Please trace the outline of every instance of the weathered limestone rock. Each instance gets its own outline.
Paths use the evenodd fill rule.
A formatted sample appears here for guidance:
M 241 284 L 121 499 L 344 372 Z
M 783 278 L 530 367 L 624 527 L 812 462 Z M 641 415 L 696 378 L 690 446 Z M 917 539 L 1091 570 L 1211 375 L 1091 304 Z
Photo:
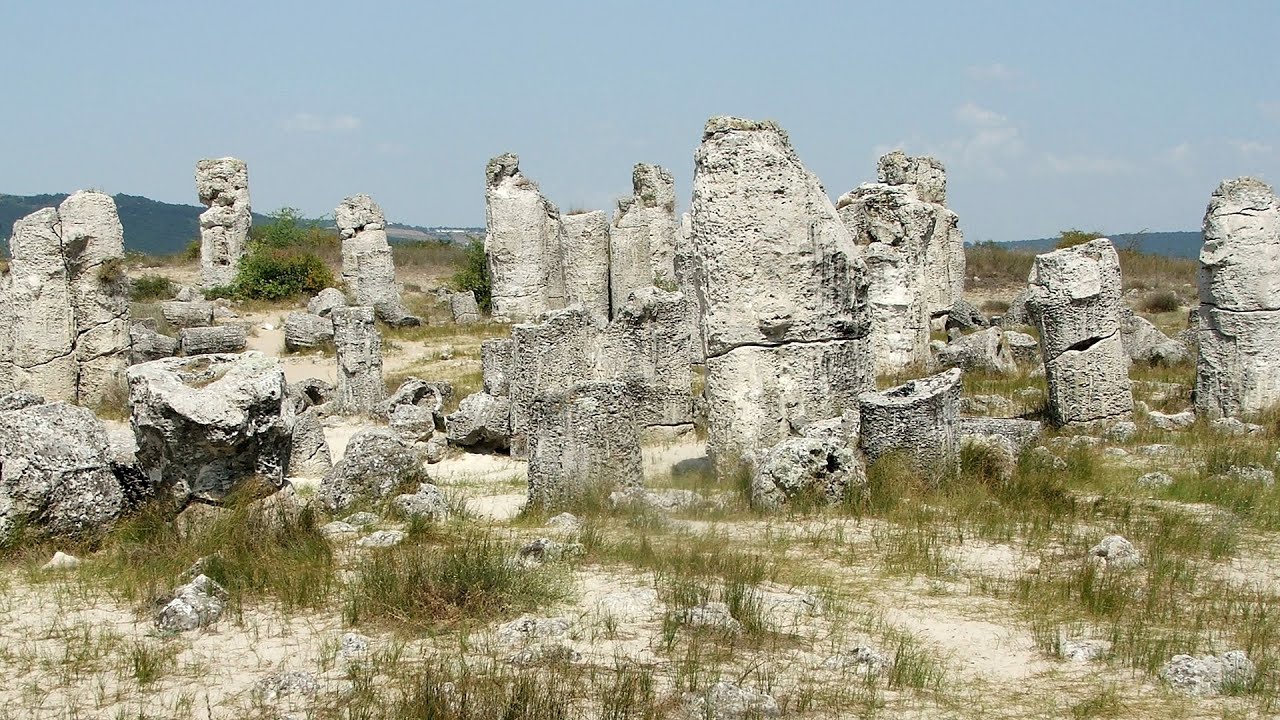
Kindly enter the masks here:
M 218 326 L 183 328 L 179 333 L 179 344 L 183 355 L 190 356 L 206 354 L 237 353 L 244 350 L 247 344 L 247 328 L 240 324 Z
M 559 209 L 540 194 L 537 184 L 519 172 L 519 156 L 509 153 L 490 159 L 486 167 L 486 226 L 485 249 L 488 260 L 492 287 L 492 313 L 495 321 L 516 323 L 533 321 L 543 311 L 564 307 L 565 283 L 561 260 L 562 232 Z
M 331 457 L 329 448 L 323 432 L 323 428 L 318 408 L 312 407 L 302 411 L 297 415 L 292 434 L 288 471 L 290 477 L 320 478 L 331 468 Z
M 857 451 L 846 446 L 842 440 L 828 437 L 795 437 L 784 440 L 766 452 L 758 464 L 751 484 L 751 501 L 753 506 L 766 509 L 775 509 L 797 499 L 834 503 L 841 501 L 849 492 L 866 484 L 865 469 Z
M 930 156 L 908 156 L 900 150 L 896 150 L 881 157 L 878 163 L 878 179 L 880 183 L 895 186 L 909 185 L 913 187 L 921 200 L 928 203 L 946 204 L 946 177 L 944 165 Z
M 230 285 L 234 282 L 240 261 L 247 251 L 248 237 L 252 222 L 247 165 L 236 158 L 227 157 L 218 159 L 204 159 L 197 163 L 195 177 L 199 201 L 208 208 L 200 217 L 201 241 L 201 285 L 207 288 Z
M 1256 666 L 1241 649 L 1224 652 L 1221 657 L 1206 655 L 1199 658 L 1184 654 L 1175 655 L 1157 674 L 1176 692 L 1195 697 L 1211 697 L 1216 695 L 1237 693 L 1249 687 L 1255 680 L 1257 673 Z
M 130 324 L 129 334 L 131 351 L 129 364 L 131 365 L 177 355 L 179 350 L 179 343 L 177 339 L 158 333 L 155 329 L 143 323 L 134 322 Z
M 595 375 L 594 351 L 598 333 L 590 315 L 579 306 L 545 313 L 540 324 L 520 324 L 512 327 L 512 363 L 508 385 L 511 402 L 512 453 L 517 456 L 523 455 L 523 440 L 534 398 L 544 390 L 569 388 L 577 381 L 594 379 Z
M 1002 334 L 1009 347 L 1011 356 L 1016 363 L 1022 365 L 1041 365 L 1039 342 L 1033 336 L 1017 331 L 1007 330 Z
M 295 352 L 317 348 L 332 343 L 334 336 L 333 322 L 331 318 L 304 312 L 291 312 L 286 318 L 283 326 L 285 349 L 290 352 Z
M 946 316 L 945 328 L 949 332 L 956 330 L 963 332 L 973 332 L 987 327 L 991 324 L 988 319 L 979 309 L 963 298 L 957 298 L 953 303 L 950 310 Z
M 858 394 L 873 387 L 874 379 L 868 346 L 869 321 L 866 304 L 866 270 L 857 248 L 818 180 L 801 164 L 783 131 L 776 124 L 718 116 L 708 121 L 696 158 L 691 232 L 696 286 L 706 358 L 709 420 L 708 450 L 722 472 L 756 451 L 771 447 L 810 422 L 832 418 L 857 405 Z
M 57 401 L 0 413 L 0 537 L 2 545 L 19 526 L 50 536 L 88 535 L 107 529 L 127 506 L 126 495 L 109 462 L 108 441 L 104 425 L 89 410 Z
M 283 368 L 277 359 L 254 351 L 237 355 L 225 354 L 163 359 L 132 366 L 127 371 L 133 427 L 138 446 L 137 458 L 158 491 L 171 497 L 178 509 L 192 500 L 218 504 L 234 491 L 270 493 L 282 488 L 289 457 L 294 417 L 293 405 L 287 398 Z
M 69 196 L 57 210 L 45 208 L 15 222 L 10 241 L 11 260 L 7 282 L 4 332 L 10 344 L 0 370 L 6 387 L 30 389 L 49 398 L 98 405 L 121 393 L 129 349 L 127 280 L 123 268 L 123 231 L 112 198 L 99 192 L 82 191 Z
M 166 322 L 177 328 L 200 327 L 213 325 L 214 304 L 203 300 L 189 301 L 172 300 L 160 303 L 161 312 Z
M 867 299 L 871 325 L 871 350 L 878 374 L 886 374 L 925 365 L 928 359 L 929 322 L 930 310 L 925 303 L 924 273 L 923 262 L 935 219 L 936 209 L 918 199 L 910 188 L 868 183 L 841 197 L 836 206 L 841 218 L 856 243 L 862 246 L 868 279 Z
M 511 399 L 504 396 L 494 396 L 487 392 L 478 392 L 463 398 L 457 410 L 444 419 L 448 441 L 456 446 L 501 450 L 509 447 L 511 438 Z
M 1048 410 L 1051 421 L 1057 425 L 1128 419 L 1133 407 L 1131 387 L 1128 375 L 1129 360 L 1122 343 L 1120 329 L 1121 274 L 1118 257 L 1110 241 L 1104 238 L 1037 256 L 1029 278 L 1028 308 L 1037 322 L 1049 391 Z
M 333 309 L 347 306 L 346 296 L 341 291 L 335 288 L 326 288 L 308 301 L 307 312 L 311 314 L 323 317 L 328 317 Z
M 1223 182 L 1212 195 L 1204 218 L 1203 231 L 1205 242 L 1200 255 L 1197 373 L 1195 391 L 1197 413 L 1212 418 L 1255 413 L 1280 401 L 1280 310 L 1280 206 L 1280 200 L 1269 186 L 1257 179 L 1245 177 Z
M 860 444 L 867 462 L 871 463 L 890 452 L 900 452 L 921 471 L 937 475 L 951 474 L 958 470 L 959 454 L 959 406 L 962 371 L 954 368 L 936 375 L 911 381 L 885 391 L 864 393 L 860 398 Z
M 669 171 L 656 165 L 640 163 L 634 167 L 632 177 L 633 195 L 619 200 L 609 236 L 608 264 L 610 303 L 615 315 L 624 304 L 633 290 L 660 284 L 672 290 L 676 282 L 675 261 L 677 238 L 674 179 Z
M 335 211 L 335 222 L 342 236 L 343 279 L 356 305 L 373 307 L 379 319 L 393 326 L 411 326 L 421 324 L 421 319 L 410 314 L 401 301 L 400 291 L 395 279 L 395 271 L 391 248 L 387 241 L 386 224 L 382 209 L 368 195 L 360 194 L 344 199 Z
M 630 396 L 624 383 L 613 381 L 589 381 L 543 390 L 532 400 L 527 421 L 529 466 L 528 471 L 528 502 L 536 507 L 554 508 L 601 487 L 613 489 L 639 487 L 643 478 L 638 429 L 634 416 L 634 399 Z
M 565 287 L 565 305 L 581 305 L 592 317 L 596 324 L 601 327 L 607 324 L 611 315 L 611 265 L 610 261 L 611 241 L 609 221 L 605 213 L 600 210 L 580 213 L 570 213 L 562 218 L 563 233 L 562 242 L 562 263 Z
M 336 411 L 345 414 L 372 413 L 376 405 L 384 399 L 386 390 L 382 375 L 381 338 L 375 324 L 374 308 L 356 306 L 332 309 L 331 316 L 334 327 L 334 340 L 338 367 L 336 396 L 334 400 Z
M 82 191 L 70 195 L 60 206 L 58 211 L 62 249 L 67 267 L 71 302 L 76 332 L 74 341 L 78 374 L 76 402 L 93 407 L 121 398 L 124 388 L 124 371 L 127 366 L 130 345 L 128 332 L 129 320 L 128 280 L 124 270 L 124 248 L 123 231 L 113 198 L 100 192 Z
M 340 511 L 348 508 L 359 499 L 379 500 L 390 496 L 407 483 L 416 485 L 426 478 L 421 458 L 391 430 L 383 428 L 372 428 L 359 431 L 349 442 L 343 457 L 321 480 L 318 496 L 330 511 Z
M 1134 313 L 1126 307 L 1121 307 L 1121 339 L 1127 355 L 1136 363 L 1151 365 L 1175 365 L 1190 359 L 1190 352 L 1183 344 L 1170 338 L 1149 321 Z
M 942 368 L 954 367 L 972 371 L 980 371 L 999 374 L 1008 374 L 1016 372 L 1017 368 L 1009 344 L 1006 340 L 1003 331 L 997 327 L 992 327 L 982 331 L 963 336 L 947 344 L 935 343 L 935 363 Z
M 155 620 L 156 628 L 163 632 L 175 633 L 199 629 L 217 622 L 222 616 L 228 596 L 226 590 L 207 576 L 199 574 L 189 583 L 175 589 L 173 599 L 161 609 Z
M 450 383 L 442 381 L 427 381 L 414 377 L 406 379 L 392 395 L 375 407 L 374 414 L 379 417 L 389 418 L 397 407 L 404 405 L 418 406 L 424 408 L 437 427 L 443 428 L 445 405 L 452 399 L 454 392 L 453 387 Z
M 451 293 L 449 297 L 450 309 L 456 324 L 467 325 L 479 322 L 480 318 L 480 309 L 473 291 Z
M 1029 295 L 1029 290 L 1023 290 L 1011 300 L 1008 309 L 1000 316 L 999 325 L 1006 330 L 1033 325 L 1035 324 L 1029 313 L 1027 302 Z
M 636 420 L 643 426 L 679 426 L 692 424 L 691 377 L 688 354 L 689 343 L 686 300 L 682 294 L 648 286 L 633 291 L 624 305 L 614 308 L 614 319 L 601 336 L 595 364 L 599 377 L 624 381 L 637 403 Z
M 509 338 L 496 338 L 482 341 L 481 348 L 481 357 L 484 391 L 495 396 L 507 396 L 509 392 L 509 379 L 513 370 L 514 346 L 513 340 Z
M 1008 442 L 1014 456 L 1033 446 L 1040 438 L 1042 429 L 1041 422 L 1017 418 L 963 417 L 959 419 L 958 430 L 960 438 L 981 437 L 998 437 Z

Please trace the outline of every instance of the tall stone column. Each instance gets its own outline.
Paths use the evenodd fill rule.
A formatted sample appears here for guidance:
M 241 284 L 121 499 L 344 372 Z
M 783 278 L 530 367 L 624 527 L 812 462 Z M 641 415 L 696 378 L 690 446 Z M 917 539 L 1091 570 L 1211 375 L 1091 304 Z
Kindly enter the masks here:
M 335 211 L 335 222 L 342 236 L 343 279 L 356 305 L 373 307 L 378 318 L 393 326 L 415 326 L 421 324 L 421 319 L 409 313 L 402 302 L 396 281 L 392 251 L 387 239 L 385 215 L 379 205 L 367 194 L 360 194 L 344 199 Z
M 496 321 L 516 323 L 534 321 L 543 311 L 562 308 L 565 304 L 565 281 L 562 263 L 562 232 L 559 209 L 543 196 L 535 183 L 520 172 L 518 155 L 507 153 L 490 160 L 486 167 L 486 226 L 485 249 L 490 271 L 492 315 Z
M 563 234 L 562 249 L 563 253 L 562 262 L 565 281 L 565 305 L 580 304 L 591 316 L 596 324 L 601 327 L 608 323 L 610 316 L 610 232 L 608 217 L 601 210 L 566 215 L 562 218 Z
M 252 219 L 246 162 L 235 158 L 225 157 L 217 159 L 202 159 L 197 164 L 195 177 L 199 201 L 208 208 L 200 217 L 201 247 L 201 283 L 206 288 L 230 285 L 235 280 L 241 258 L 246 254 Z
M 659 166 L 639 162 L 632 171 L 633 195 L 619 200 L 610 236 L 610 290 L 613 315 L 622 309 L 632 291 L 660 283 L 674 290 L 676 281 L 675 263 L 678 225 L 675 214 L 675 200 L 674 179 L 670 172 Z
M 333 309 L 331 313 L 334 326 L 334 341 L 338 366 L 335 404 L 339 412 L 347 414 L 371 414 L 376 405 L 385 399 L 386 391 L 382 372 L 381 339 L 376 326 L 374 309 L 366 306 L 352 306 Z
M 78 376 L 78 364 L 74 350 L 76 327 L 66 264 L 61 243 L 58 211 L 52 208 L 45 208 L 15 222 L 10 240 L 11 257 L 14 377 L 18 388 L 30 390 L 50 401 L 75 401 Z
M 1243 177 L 1222 182 L 1211 197 L 1203 222 L 1204 244 L 1200 253 L 1198 354 L 1195 394 L 1197 412 L 1211 418 L 1253 414 L 1280 402 L 1280 298 L 1280 202 L 1271 187 L 1254 178 Z

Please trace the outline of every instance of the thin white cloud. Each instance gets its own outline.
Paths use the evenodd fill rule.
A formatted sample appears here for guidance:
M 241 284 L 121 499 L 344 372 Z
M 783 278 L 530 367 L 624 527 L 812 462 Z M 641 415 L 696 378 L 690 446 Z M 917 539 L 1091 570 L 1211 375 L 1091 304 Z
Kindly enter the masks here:
M 358 129 L 361 125 L 360 118 L 347 114 L 327 115 L 319 115 L 301 112 L 283 120 L 281 124 L 284 129 L 292 132 L 323 133 L 349 132 Z
M 966 67 L 965 72 L 968 77 L 974 80 L 992 82 L 1012 82 L 1021 78 L 1021 73 L 1001 63 L 978 64 Z
M 1193 146 L 1187 142 L 1182 143 L 1166 149 L 1157 154 L 1156 161 L 1184 175 L 1191 173 L 1191 166 L 1195 159 L 1195 151 Z
M 1256 141 L 1233 140 L 1228 142 L 1239 154 L 1249 159 L 1268 156 L 1274 152 L 1274 148 L 1272 145 Z
M 1126 160 L 1108 156 L 1079 154 L 1073 155 L 1059 155 L 1052 153 L 1045 153 L 1043 157 L 1044 165 L 1049 172 L 1061 175 L 1115 175 L 1124 174 L 1134 171 L 1134 166 Z
M 1025 148 L 1019 130 L 1006 116 L 968 101 L 954 111 L 954 117 L 965 128 L 966 136 L 946 144 L 943 151 L 945 156 L 953 158 L 959 164 L 972 167 L 993 176 L 1002 177 L 1006 174 L 1005 163 L 1021 156 Z

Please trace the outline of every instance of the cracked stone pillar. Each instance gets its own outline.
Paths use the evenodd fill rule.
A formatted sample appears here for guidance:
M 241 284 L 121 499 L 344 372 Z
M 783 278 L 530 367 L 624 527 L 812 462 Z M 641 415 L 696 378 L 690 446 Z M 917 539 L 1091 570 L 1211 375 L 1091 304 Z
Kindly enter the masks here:
M 923 297 L 926 311 L 933 315 L 947 312 L 955 302 L 963 297 L 965 272 L 964 240 L 958 225 L 958 216 L 946 207 L 946 178 L 944 166 L 934 158 L 925 156 L 908 156 L 900 151 L 894 151 L 882 157 L 878 164 L 878 182 L 889 186 L 912 188 L 920 201 L 931 206 L 934 218 L 923 247 L 924 253 L 921 260 Z
M 1028 309 L 1037 322 L 1048 387 L 1048 410 L 1051 422 L 1058 426 L 1126 419 L 1131 415 L 1133 406 L 1131 384 L 1128 376 L 1129 360 L 1122 344 L 1120 322 L 1122 283 L 1118 257 L 1110 240 L 1104 238 L 1037 256 L 1029 277 Z
M 96 408 L 108 402 L 121 402 L 126 397 L 125 374 L 130 354 L 128 280 L 125 273 L 123 228 L 113 199 L 104 193 L 83 191 L 72 194 L 60 206 L 58 212 L 61 228 L 61 239 L 67 267 L 71 305 L 76 329 L 75 353 L 78 366 L 77 403 Z
M 632 171 L 633 195 L 619 200 L 610 236 L 609 261 L 611 305 L 614 315 L 623 307 L 632 291 L 657 284 L 673 290 L 676 282 L 675 263 L 677 232 L 674 180 L 670 172 L 659 166 L 639 162 Z
M 541 391 L 532 399 L 528 421 L 528 501 L 530 505 L 550 509 L 562 507 L 589 493 L 639 487 L 643 479 L 643 466 L 637 425 L 633 413 L 635 399 L 630 396 L 625 383 L 616 381 L 587 381 Z
M 562 243 L 562 258 L 565 283 L 566 305 L 581 305 L 592 317 L 598 326 L 602 327 L 608 323 L 610 316 L 610 233 L 608 217 L 601 210 L 566 215 L 561 219 L 564 233 Z
M 1203 222 L 1204 244 L 1200 253 L 1197 375 L 1195 387 L 1196 412 L 1212 419 L 1256 413 L 1280 402 L 1280 280 L 1280 202 L 1271 187 L 1254 178 L 1244 177 L 1222 182 L 1210 199 Z
M 9 270 L 6 266 L 0 273 L 0 394 L 9 394 L 17 389 L 16 379 L 14 373 L 14 340 L 13 333 L 15 317 L 13 312 L 12 297 L 12 277 Z
M 334 342 L 338 367 L 336 392 L 334 402 L 338 412 L 345 414 L 371 414 L 376 405 L 385 399 L 386 390 L 382 374 L 381 341 L 375 322 L 375 310 L 370 306 L 351 306 L 332 309 L 331 316 L 334 327 Z
M 402 302 L 396 281 L 393 257 L 387 238 L 385 217 L 381 208 L 367 194 L 359 194 L 344 199 L 335 211 L 335 222 L 342 236 L 342 276 L 355 305 L 372 306 L 378 318 L 393 326 L 414 326 L 421 324 L 421 319 L 410 314 Z
M 942 373 L 908 382 L 885 391 L 864 393 L 859 399 L 859 443 L 868 464 L 892 452 L 904 453 L 907 460 L 923 472 L 938 476 L 953 474 L 959 469 L 959 411 L 962 371 L 956 367 Z
M 526 450 L 526 432 L 534 398 L 544 390 L 566 388 L 579 381 L 590 380 L 596 377 L 594 358 L 599 331 L 586 311 L 578 306 L 543 314 L 540 323 L 526 323 L 513 326 L 509 378 L 507 384 L 511 407 L 512 456 L 523 457 Z
M 595 365 L 600 376 L 625 382 L 637 402 L 636 419 L 642 427 L 684 428 L 692 423 L 691 375 L 688 355 L 690 326 L 687 320 L 687 303 L 681 292 L 671 292 L 650 286 L 633 291 L 625 305 L 616 309 L 614 319 L 601 336 Z
M 241 258 L 246 254 L 252 218 L 248 184 L 247 166 L 244 161 L 230 157 L 215 159 L 203 159 L 197 163 L 195 177 L 199 201 L 209 209 L 200 215 L 201 249 L 201 284 L 206 288 L 230 285 L 235 279 Z
M 846 410 L 856 410 L 859 394 L 875 387 L 869 351 L 865 267 L 859 251 L 817 178 L 798 159 L 785 132 L 774 123 L 715 116 L 707 124 L 696 156 L 691 227 L 694 273 L 707 367 L 708 451 L 721 472 L 799 432 L 809 423 L 839 416 Z
M 486 167 L 486 226 L 485 249 L 490 271 L 492 317 L 499 322 L 531 322 L 546 310 L 563 308 L 565 304 L 565 283 L 562 262 L 562 230 L 558 208 L 541 195 L 536 183 L 520 173 L 518 155 L 507 153 L 490 160 Z
M 11 256 L 14 376 L 17 387 L 35 392 L 49 401 L 75 401 L 78 367 L 74 353 L 75 323 L 65 259 L 62 251 L 58 213 L 54 208 L 44 208 L 15 222 L 10 240 Z

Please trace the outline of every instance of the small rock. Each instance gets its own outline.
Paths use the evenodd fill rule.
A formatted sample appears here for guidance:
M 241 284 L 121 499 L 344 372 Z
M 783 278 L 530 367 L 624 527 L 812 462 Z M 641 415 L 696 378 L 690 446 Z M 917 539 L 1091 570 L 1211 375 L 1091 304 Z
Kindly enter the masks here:
M 397 496 L 393 501 L 393 507 L 404 519 L 421 518 L 436 521 L 443 521 L 448 519 L 450 515 L 449 503 L 442 491 L 434 484 L 422 483 L 414 494 L 405 494 Z
M 399 530 L 381 530 L 372 533 L 360 539 L 358 544 L 363 547 L 384 548 L 400 544 L 406 538 L 406 533 Z
M 1031 454 L 1037 460 L 1048 465 L 1055 470 L 1067 470 L 1067 465 L 1065 460 L 1056 456 L 1047 448 L 1043 446 L 1038 446 L 1032 449 Z
M 80 560 L 74 556 L 64 553 L 60 551 L 56 551 L 51 560 L 44 564 L 40 569 L 45 571 L 60 570 L 67 570 L 75 568 L 80 565 Z
M 688 694 L 685 700 L 685 709 L 689 717 L 704 720 L 744 720 L 748 718 L 770 718 L 779 717 L 780 711 L 776 700 L 770 695 L 739 686 L 722 680 L 702 691 Z
M 1174 482 L 1174 478 L 1167 473 L 1157 471 L 1147 473 L 1141 476 L 1137 480 L 1137 484 L 1141 487 L 1149 489 L 1161 489 L 1171 486 Z
M 319 690 L 319 683 L 312 673 L 304 671 L 287 671 L 270 675 L 258 681 L 253 687 L 253 695 L 263 703 L 274 703 L 283 697 L 298 696 L 314 696 Z
M 556 529 L 569 534 L 575 534 L 581 529 L 581 521 L 571 513 L 564 512 L 550 518 L 546 523 L 546 527 Z
M 1189 410 L 1174 414 L 1167 414 L 1157 411 L 1152 411 L 1148 412 L 1147 417 L 1148 421 L 1157 428 L 1168 431 L 1174 431 L 1186 429 L 1195 423 L 1195 414 Z
M 1108 440 L 1120 443 L 1126 443 L 1132 440 L 1137 434 L 1137 427 L 1135 423 L 1131 421 L 1120 421 L 1111 424 L 1107 429 L 1105 435 Z
M 362 658 L 368 655 L 370 646 L 370 638 L 356 633 L 346 633 L 341 637 L 338 652 L 340 657 L 347 660 Z
M 341 521 L 356 528 L 362 528 L 377 524 L 381 518 L 374 513 L 361 511 L 352 514 Z
M 870 647 L 862 645 L 843 650 L 827 658 L 823 663 L 823 667 L 827 669 L 846 671 L 851 670 L 861 675 L 877 675 L 887 663 L 887 658 L 883 655 Z
M 527 665 L 563 662 L 572 663 L 581 662 L 582 655 L 566 643 L 560 642 L 536 643 L 521 650 L 508 658 L 509 663 L 522 666 Z
M 224 610 L 227 597 L 226 590 L 203 574 L 198 576 L 189 583 L 178 588 L 173 599 L 160 611 L 154 623 L 158 629 L 168 632 L 179 632 L 193 630 L 204 627 L 217 621 Z
M 499 641 L 507 645 L 524 645 L 537 641 L 561 638 L 567 634 L 573 624 L 565 617 L 540 618 L 529 614 L 525 614 L 514 620 L 499 626 L 496 634 Z
M 1104 569 L 1124 570 L 1134 568 L 1141 564 L 1141 558 L 1136 549 L 1127 539 L 1119 535 L 1110 535 L 1105 537 L 1089 551 L 1090 556 L 1100 558 L 1104 561 L 1103 565 Z
M 1195 697 L 1209 697 L 1234 689 L 1246 688 L 1256 678 L 1256 667 L 1243 651 L 1228 651 L 1220 657 L 1209 655 L 1199 658 L 1188 655 L 1176 655 L 1159 672 L 1159 676 L 1174 690 Z
M 358 529 L 354 526 L 346 522 L 340 521 L 333 521 L 317 528 L 321 534 L 330 539 L 358 535 Z
M 583 546 L 579 543 L 562 543 L 546 538 L 538 538 L 522 547 L 518 554 L 518 560 L 526 566 L 535 565 L 582 556 L 584 552 Z
M 677 615 L 682 623 L 695 628 L 709 628 L 723 631 L 732 635 L 741 635 L 744 631 L 742 624 L 732 615 L 728 606 L 724 602 L 709 601 L 697 606 L 686 608 Z
M 1232 436 L 1254 435 L 1262 433 L 1264 429 L 1261 425 L 1243 422 L 1236 418 L 1232 417 L 1224 417 L 1212 421 L 1210 424 L 1211 429 L 1221 434 Z
M 1072 662 L 1083 663 L 1095 661 L 1104 658 L 1111 648 L 1111 644 L 1103 640 L 1079 639 L 1063 639 L 1060 645 L 1060 653 L 1062 658 Z
M 1232 466 L 1222 477 L 1229 481 L 1245 484 L 1259 484 L 1269 487 L 1275 486 L 1276 477 L 1273 471 L 1256 464 L 1241 466 Z

